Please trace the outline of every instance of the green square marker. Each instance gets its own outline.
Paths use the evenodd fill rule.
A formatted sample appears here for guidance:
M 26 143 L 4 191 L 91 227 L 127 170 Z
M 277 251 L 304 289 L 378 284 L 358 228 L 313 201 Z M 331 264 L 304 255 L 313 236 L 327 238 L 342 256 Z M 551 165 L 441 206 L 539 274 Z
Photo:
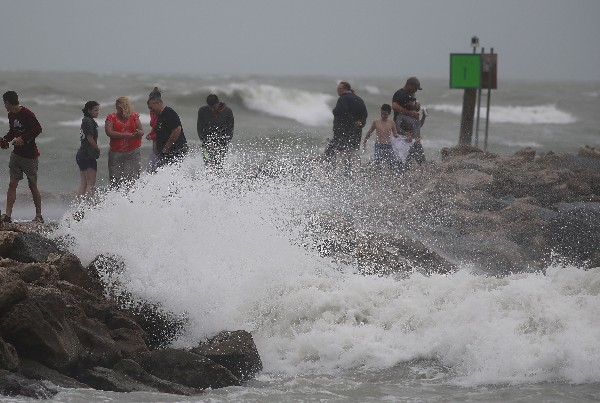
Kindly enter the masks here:
M 450 54 L 450 88 L 463 89 L 481 88 L 481 54 Z

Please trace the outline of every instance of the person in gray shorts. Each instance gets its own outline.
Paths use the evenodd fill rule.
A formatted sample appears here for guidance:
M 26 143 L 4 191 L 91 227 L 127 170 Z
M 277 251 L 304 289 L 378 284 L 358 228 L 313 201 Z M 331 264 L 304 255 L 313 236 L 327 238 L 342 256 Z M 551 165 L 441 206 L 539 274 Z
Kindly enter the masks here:
M 27 177 L 36 212 L 33 222 L 44 223 L 41 208 L 41 196 L 37 186 L 38 160 L 39 152 L 35 140 L 38 135 L 42 132 L 42 128 L 34 113 L 26 107 L 20 105 L 18 95 L 15 91 L 7 91 L 3 96 L 4 105 L 8 113 L 9 125 L 9 132 L 0 139 L 0 148 L 9 149 L 11 141 L 14 148 L 9 161 L 9 171 L 10 179 L 7 194 L 6 212 L 0 218 L 1 222 L 12 222 L 12 212 L 16 197 L 16 191 L 19 181 Z

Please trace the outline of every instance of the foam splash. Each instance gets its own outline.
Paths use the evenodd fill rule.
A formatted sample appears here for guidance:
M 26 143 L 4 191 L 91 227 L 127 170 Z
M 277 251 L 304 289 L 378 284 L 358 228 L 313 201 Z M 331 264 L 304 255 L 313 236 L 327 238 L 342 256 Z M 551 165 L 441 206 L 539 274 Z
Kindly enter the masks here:
M 152 176 L 145 176 L 129 193 L 109 193 L 99 205 L 85 212 L 85 218 L 78 222 L 65 215 L 56 234 L 73 237 L 73 250 L 86 263 L 102 252 L 121 255 L 129 268 L 121 280 L 136 295 L 162 304 L 169 310 L 188 313 L 191 321 L 190 333 L 178 343 L 185 345 L 224 329 L 245 329 L 253 332 L 267 374 L 327 374 L 356 369 L 382 369 L 419 359 L 434 360 L 449 370 L 440 374 L 463 386 L 558 381 L 574 383 L 600 382 L 600 314 L 597 308 L 600 298 L 600 269 L 585 271 L 570 267 L 551 267 L 546 274 L 522 274 L 499 278 L 478 276 L 465 269 L 449 276 L 414 274 L 404 279 L 358 275 L 350 268 L 336 265 L 295 244 L 295 221 L 304 216 L 305 188 L 289 178 L 264 180 L 237 176 L 229 165 L 221 178 L 205 173 L 196 155 L 177 168 L 167 168 Z M 320 204 L 312 196 L 311 209 Z
M 569 124 L 577 121 L 576 117 L 566 112 L 560 110 L 554 105 L 540 105 L 536 106 L 523 107 L 515 106 L 491 106 L 490 113 L 490 121 L 497 123 L 511 123 L 527 125 L 532 124 Z M 430 109 L 443 112 L 459 115 L 462 113 L 462 106 L 449 104 L 434 104 L 429 106 Z

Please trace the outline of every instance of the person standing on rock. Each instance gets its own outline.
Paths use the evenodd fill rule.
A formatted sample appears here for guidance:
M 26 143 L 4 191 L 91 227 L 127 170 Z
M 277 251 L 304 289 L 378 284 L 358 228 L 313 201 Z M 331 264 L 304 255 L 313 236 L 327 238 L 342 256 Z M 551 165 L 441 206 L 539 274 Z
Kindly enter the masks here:
M 416 99 L 415 95 L 418 90 L 422 90 L 419 80 L 415 77 L 411 77 L 407 79 L 404 87 L 400 89 L 393 95 L 392 104 L 392 108 L 394 111 L 394 120 L 396 123 L 398 133 L 404 133 L 406 130 L 403 124 L 410 123 L 412 130 L 410 130 L 413 143 L 408 153 L 407 162 L 412 159 L 421 164 L 425 161 L 424 151 L 421 142 L 420 128 L 424 121 L 424 117 L 422 122 L 419 120 L 420 116 L 420 107 Z M 426 111 L 423 116 L 427 116 Z
M 157 118 L 154 130 L 156 134 L 155 151 L 158 156 L 157 168 L 169 164 L 180 161 L 184 158 L 188 150 L 188 146 L 179 115 L 170 107 L 165 105 L 160 94 L 152 94 L 147 103 L 149 111 L 157 115 Z
M 16 198 L 16 190 L 19 182 L 26 175 L 35 207 L 35 217 L 33 221 L 39 223 L 44 223 L 41 208 L 41 195 L 37 185 L 38 173 L 38 162 L 39 152 L 35 140 L 42 131 L 42 127 L 33 112 L 19 103 L 18 94 L 14 91 L 8 91 L 3 94 L 4 105 L 8 113 L 9 125 L 9 132 L 0 139 L 0 147 L 8 150 L 11 140 L 14 147 L 9 160 L 9 171 L 10 179 L 7 194 L 6 211 L 1 216 L 1 222 L 12 222 L 12 211 Z
M 364 101 L 359 96 L 355 94 L 348 82 L 342 81 L 337 85 L 338 100 L 332 112 L 334 116 L 333 123 L 333 133 L 332 148 L 335 154 L 335 165 L 345 164 L 345 174 L 352 175 L 353 171 L 360 163 L 358 152 L 362 136 L 362 128 L 365 126 L 368 114 Z
M 211 93 L 206 100 L 207 105 L 200 107 L 198 111 L 197 122 L 197 131 L 199 138 L 202 143 L 202 152 L 206 166 L 219 169 L 221 168 L 233 135 L 234 127 L 234 117 L 231 109 L 218 99 L 217 95 Z

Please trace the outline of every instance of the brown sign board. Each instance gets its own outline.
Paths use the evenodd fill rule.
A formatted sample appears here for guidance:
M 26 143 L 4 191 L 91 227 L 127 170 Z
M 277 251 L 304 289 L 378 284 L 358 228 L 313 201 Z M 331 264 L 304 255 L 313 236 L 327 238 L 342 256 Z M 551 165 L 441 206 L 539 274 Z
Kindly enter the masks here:
M 481 73 L 481 89 L 497 89 L 497 53 L 489 53 L 487 54 L 482 54 L 481 65 L 482 70 Z

